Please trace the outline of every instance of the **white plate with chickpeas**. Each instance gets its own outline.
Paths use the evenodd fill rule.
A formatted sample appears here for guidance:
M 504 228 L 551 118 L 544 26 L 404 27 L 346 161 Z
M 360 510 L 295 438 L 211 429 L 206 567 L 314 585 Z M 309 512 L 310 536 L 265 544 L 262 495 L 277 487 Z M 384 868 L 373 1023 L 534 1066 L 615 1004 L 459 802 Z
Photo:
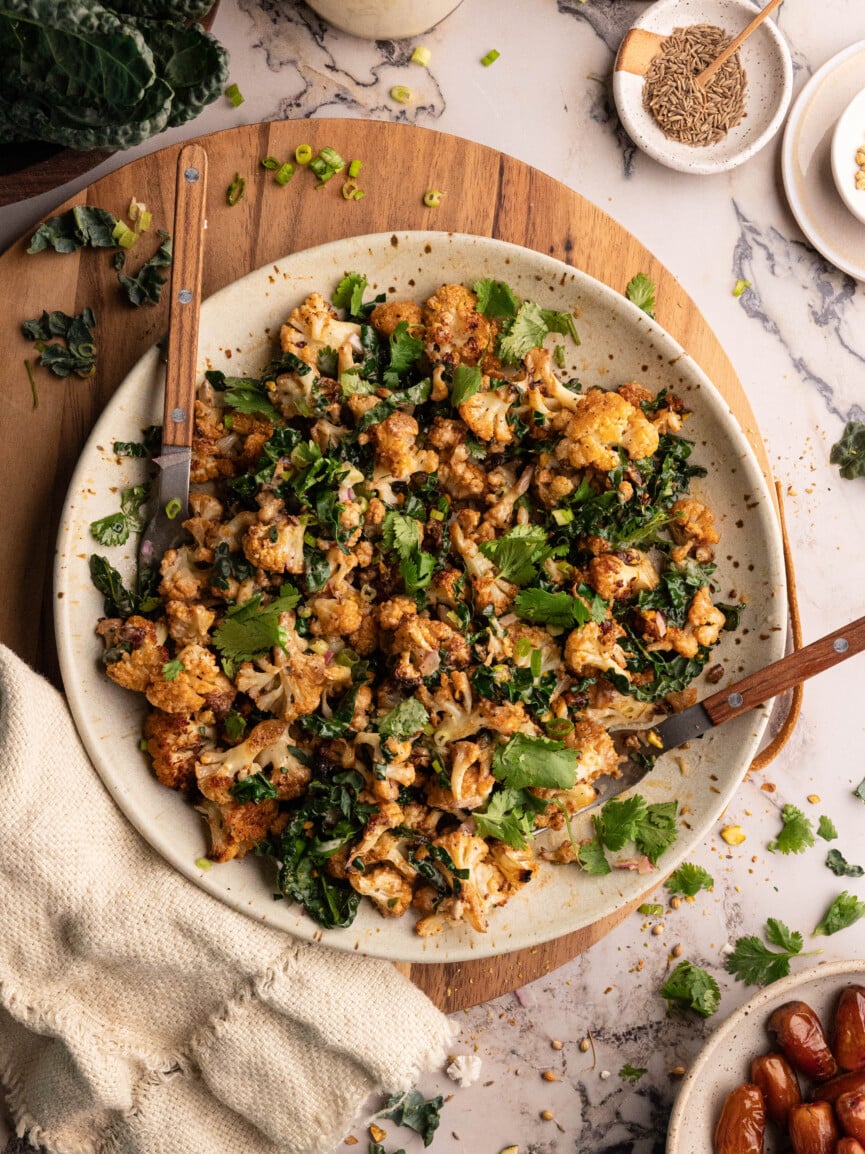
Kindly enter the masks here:
M 693 850 L 728 804 L 757 749 L 767 721 L 766 710 L 759 710 L 726 724 L 722 738 L 712 733 L 674 756 L 661 758 L 638 788 L 650 812 L 669 824 L 663 851 L 628 844 L 605 854 L 609 869 L 592 871 L 569 859 L 568 844 L 577 850 L 594 837 L 590 813 L 578 812 L 570 796 L 561 798 L 569 822 L 554 817 L 562 808 L 553 797 L 544 827 L 532 841 L 537 863 L 529 882 L 505 890 L 507 862 L 500 869 L 477 841 L 478 817 L 487 813 L 485 828 L 490 830 L 489 799 L 454 806 L 455 745 L 465 753 L 465 700 L 450 713 L 463 728 L 460 740 L 444 739 L 449 731 L 439 697 L 441 683 L 432 684 L 440 654 L 427 654 L 430 664 L 405 677 L 394 667 L 397 695 L 387 673 L 394 660 L 393 646 L 384 650 L 380 663 L 386 672 L 380 696 L 366 705 L 371 733 L 365 744 L 377 748 L 384 719 L 405 708 L 398 720 L 407 724 L 405 713 L 417 714 L 423 723 L 398 755 L 415 758 L 411 766 L 398 762 L 408 775 L 395 784 L 392 803 L 386 800 L 393 760 L 370 767 L 362 794 L 368 806 L 404 805 L 406 822 L 418 815 L 399 790 L 426 790 L 418 796 L 431 808 L 439 808 L 444 835 L 406 835 L 405 822 L 388 825 L 392 838 L 409 839 L 412 855 L 405 870 L 451 887 L 440 900 L 425 887 L 423 901 L 396 910 L 363 898 L 350 924 L 325 929 L 295 900 L 274 901 L 278 872 L 267 856 L 214 854 L 203 815 L 180 792 L 167 790 L 154 775 L 155 764 L 141 735 L 148 702 L 105 674 L 102 642 L 96 631 L 97 621 L 105 615 L 104 596 L 91 582 L 89 558 L 95 553 L 104 553 L 123 581 L 134 578 L 136 555 L 134 535 L 124 544 L 104 549 L 93 540 L 92 523 L 115 513 L 120 493 L 145 479 L 147 462 L 115 453 L 116 442 L 139 442 L 143 428 L 159 421 L 161 413 L 161 377 L 156 350 L 144 357 L 114 394 L 87 444 L 71 484 L 59 534 L 56 576 L 56 630 L 64 682 L 76 723 L 94 764 L 119 806 L 152 846 L 191 881 L 238 910 L 301 937 L 394 960 L 441 962 L 493 956 L 542 943 L 596 922 L 639 899 Z M 367 300 L 381 293 L 386 302 L 411 301 L 423 307 L 443 285 L 462 286 L 457 294 L 481 307 L 477 286 L 484 281 L 489 310 L 517 310 L 519 302 L 534 302 L 521 316 L 548 333 L 544 366 L 553 365 L 567 386 L 549 380 L 537 403 L 527 407 L 515 375 L 484 378 L 476 364 L 462 375 L 462 387 L 482 391 L 470 394 L 471 401 L 491 396 L 492 381 L 497 381 L 494 410 L 522 412 L 522 424 L 493 421 L 501 446 L 513 436 L 525 437 L 530 467 L 539 469 L 538 490 L 547 507 L 533 514 L 531 502 L 522 502 L 513 526 L 524 543 L 546 533 L 551 548 L 576 515 L 572 509 L 557 506 L 560 496 L 547 500 L 560 478 L 582 467 L 566 443 L 556 458 L 557 446 L 568 439 L 560 430 L 571 427 L 568 411 L 552 417 L 539 410 L 571 407 L 577 412 L 605 406 L 642 426 L 663 420 L 693 446 L 689 463 L 701 467 L 691 480 L 691 495 L 714 513 L 713 546 L 701 545 L 692 558 L 695 564 L 714 563 L 710 592 L 714 600 L 743 606 L 738 626 L 702 635 L 712 655 L 691 685 L 693 696 L 705 696 L 714 686 L 735 680 L 783 656 L 786 639 L 786 595 L 780 534 L 766 482 L 744 435 L 725 401 L 689 355 L 640 307 L 583 273 L 542 254 L 484 237 L 427 232 L 378 234 L 340 241 L 292 255 L 256 271 L 211 297 L 203 304 L 198 364 L 201 375 L 206 370 L 234 378 L 260 374 L 273 356 L 281 325 L 314 292 L 330 298 L 349 271 L 365 275 Z M 545 674 L 534 669 L 535 649 L 519 640 L 510 658 L 507 639 L 490 627 L 475 645 L 470 669 L 456 670 L 483 696 L 482 682 L 498 694 L 502 678 L 512 678 L 514 688 L 535 711 L 518 732 L 507 733 L 484 727 L 471 740 L 503 771 L 490 788 L 500 792 L 506 774 L 520 775 L 524 784 L 536 770 L 527 747 L 562 756 L 555 762 L 581 756 L 569 734 L 576 731 L 564 713 L 585 708 L 584 691 L 601 712 L 619 700 L 600 675 L 592 677 L 559 708 L 548 713 L 536 706 L 535 693 Z M 465 582 L 471 581 L 477 609 L 481 609 L 480 590 L 501 578 L 504 554 L 494 562 L 499 575 L 484 576 L 504 531 L 493 524 L 477 549 L 461 542 L 456 505 L 461 500 L 481 502 L 460 524 L 465 533 L 488 512 L 494 521 L 503 507 L 496 491 L 476 499 L 456 497 L 457 470 L 440 473 L 440 491 L 430 494 L 429 485 L 413 476 L 392 484 L 377 471 L 364 481 L 353 479 L 359 493 L 375 480 L 397 528 L 404 530 L 409 499 L 429 505 L 429 537 L 438 540 L 431 522 L 449 524 L 457 550 L 449 555 L 452 567 L 465 566 Z M 594 579 L 614 561 L 586 565 L 587 578 L 578 574 L 560 551 L 542 580 L 539 562 L 512 569 L 511 600 L 522 582 L 515 605 L 564 599 L 569 614 L 574 608 L 581 581 Z M 464 832 L 485 862 L 483 878 L 493 899 L 462 917 L 461 886 L 475 886 L 475 877 L 457 875 L 448 865 L 444 845 L 454 846 Z M 391 574 L 381 562 L 380 581 L 388 585 L 387 597 L 399 599 L 408 589 L 409 574 L 416 589 L 424 585 L 423 557 L 411 554 L 418 541 L 406 541 L 394 531 L 384 549 L 392 549 Z M 429 421 L 444 421 L 439 431 L 457 426 L 455 415 L 475 411 L 465 398 L 449 407 L 448 390 L 459 375 L 451 364 L 430 388 L 429 382 L 419 390 L 416 412 L 429 410 Z M 301 638 L 296 648 L 312 673 L 342 653 L 338 673 L 343 687 L 353 680 L 358 654 L 344 641 L 322 646 L 315 619 L 310 636 Z M 327 388 L 342 390 L 341 396 L 325 398 L 325 405 L 335 405 L 330 422 L 349 396 L 357 415 L 388 400 L 387 388 L 376 396 L 364 395 L 347 362 Z M 474 432 L 475 454 L 487 460 L 473 471 L 487 487 L 505 484 L 511 474 L 498 468 L 493 434 L 479 421 Z M 354 844 L 330 879 L 344 889 L 347 877 L 364 873 L 360 843 Z M 443 628 L 455 610 L 430 599 L 418 604 L 419 618 L 427 621 L 435 604 L 436 628 Z M 609 492 L 618 504 L 631 500 L 642 484 L 635 471 L 633 479 Z M 304 548 L 323 556 L 321 519 L 316 533 L 307 518 Z M 336 698 L 324 709 L 316 696 L 317 726 L 333 730 Z M 121 638 L 108 661 L 126 661 L 138 640 Z M 300 718 L 290 758 L 307 749 L 308 727 Z M 176 657 L 162 666 L 162 676 L 184 679 L 187 671 Z M 285 570 L 291 583 L 307 584 L 313 571 L 307 563 L 304 569 Z M 436 443 L 440 465 L 448 448 L 444 436 L 420 449 L 425 462 Z M 366 422 L 376 453 L 385 449 L 372 415 Z M 584 500 L 592 485 L 578 498 L 579 484 L 569 481 L 562 502 Z M 243 700 L 238 726 L 260 719 L 247 700 Z M 257 774 L 265 799 L 273 799 L 281 779 L 264 780 Z M 359 596 L 374 603 L 380 593 L 367 575 Z M 569 653 L 562 627 L 556 626 L 548 641 Z M 210 750 L 209 763 L 235 764 L 239 758 Z M 243 422 L 226 424 L 226 444 L 233 443 Z M 356 495 L 347 481 L 338 501 L 357 504 Z M 165 706 L 179 681 L 161 687 L 160 702 Z M 209 608 L 220 617 L 232 606 L 224 598 Z M 224 733 L 224 719 L 217 717 L 218 740 L 242 740 Z M 285 459 L 281 467 L 295 477 L 302 465 Z M 545 465 L 532 455 L 539 442 L 550 458 Z M 451 628 L 452 652 L 459 650 L 459 623 Z M 295 801 L 283 802 L 281 794 L 273 807 L 292 813 Z M 418 932 L 421 921 L 438 916 L 438 924 L 424 923 L 438 932 Z M 318 515 L 323 518 L 331 507 L 323 489 Z M 604 493 L 603 481 L 593 472 L 594 496 Z M 508 810 L 511 821 L 525 820 L 524 808 Z M 377 655 L 364 652 L 362 660 L 375 670 Z M 510 717 L 516 706 L 512 697 L 500 709 Z M 334 745 L 330 745 L 327 774 L 334 773 Z M 517 786 L 502 802 L 512 806 L 520 790 Z M 646 651 L 664 638 L 644 636 Z M 622 469 L 636 470 L 623 448 Z M 393 472 L 397 467 L 390 445 L 386 464 Z M 270 590 L 271 577 L 260 578 L 258 590 Z M 358 893 L 370 888 L 364 879 L 356 876 Z M 443 644 L 441 660 L 450 661 L 453 653 Z M 351 758 L 353 750 L 342 744 L 340 756 Z M 549 418 L 553 432 L 552 441 L 542 426 Z M 690 546 L 680 543 L 685 568 Z M 314 824 L 313 818 L 300 829 L 305 837 Z M 532 597 L 519 601 L 534 580 Z M 165 732 L 160 729 L 159 748 L 165 750 Z M 659 826 L 650 822 L 649 834 L 656 837 Z M 525 665 L 518 675 L 507 663 Z M 466 618 L 466 634 L 478 628 Z M 302 386 L 288 382 L 286 395 Z M 305 881 L 317 880 L 314 869 L 305 875 Z M 304 449 L 302 467 L 312 467 Z M 217 864 L 206 859 L 208 855 L 224 858 Z M 387 424 L 387 403 L 379 423 Z M 426 702 L 422 710 L 405 702 Z M 516 509 L 518 495 L 515 487 L 511 504 Z M 344 378 L 347 371 L 354 383 L 349 388 Z M 333 313 L 337 328 L 345 319 Z M 491 659 L 494 648 L 506 656 Z M 378 858 L 378 870 L 391 867 Z M 411 559 L 400 553 L 400 539 Z M 652 617 L 656 633 L 663 623 Z M 277 550 L 279 529 L 271 540 Z M 487 327 L 493 332 L 503 327 L 498 323 Z M 507 612 L 499 620 L 514 622 Z M 242 804 L 259 804 L 256 796 Z M 509 294 L 494 286 L 509 285 Z M 618 671 L 620 686 L 628 682 Z M 390 628 L 382 615 L 379 626 Z M 572 652 L 570 674 L 576 669 Z

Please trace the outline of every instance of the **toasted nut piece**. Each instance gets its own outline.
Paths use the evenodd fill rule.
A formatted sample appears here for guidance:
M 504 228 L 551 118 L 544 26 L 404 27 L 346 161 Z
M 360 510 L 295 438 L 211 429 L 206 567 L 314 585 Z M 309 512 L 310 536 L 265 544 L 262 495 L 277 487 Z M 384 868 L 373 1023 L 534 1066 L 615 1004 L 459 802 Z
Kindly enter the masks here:
M 720 832 L 720 835 L 727 844 L 733 846 L 742 844 L 746 839 L 746 835 L 741 826 L 737 825 L 725 826 Z
M 788 1130 L 794 1154 L 833 1154 L 840 1134 L 831 1105 L 823 1100 L 799 1105 L 792 1108 L 788 1116 Z
M 776 1037 L 779 1047 L 787 1058 L 800 1073 L 815 1081 L 823 1081 L 837 1073 L 838 1067 L 826 1040 L 819 1018 L 809 1005 L 801 1001 L 789 1001 L 773 1012 L 769 1019 L 767 1026 L 769 1033 Z
M 758 1086 L 763 1094 L 768 1119 L 780 1126 L 786 1126 L 790 1108 L 801 1103 L 801 1093 L 795 1073 L 786 1058 L 781 1053 L 771 1053 L 753 1059 L 750 1072 L 752 1082 Z
M 714 1133 L 714 1154 L 762 1154 L 766 1115 L 762 1092 L 757 1085 L 745 1083 L 732 1090 L 726 1099 Z
M 840 1095 L 834 1104 L 838 1119 L 843 1130 L 847 1136 L 855 1138 L 860 1142 L 865 1141 L 865 1094 L 859 1091 L 853 1090 Z
M 847 986 L 842 993 L 835 1012 L 834 1023 L 834 1039 L 833 1050 L 839 1066 L 842 1070 L 855 1071 L 865 1068 L 865 986 Z

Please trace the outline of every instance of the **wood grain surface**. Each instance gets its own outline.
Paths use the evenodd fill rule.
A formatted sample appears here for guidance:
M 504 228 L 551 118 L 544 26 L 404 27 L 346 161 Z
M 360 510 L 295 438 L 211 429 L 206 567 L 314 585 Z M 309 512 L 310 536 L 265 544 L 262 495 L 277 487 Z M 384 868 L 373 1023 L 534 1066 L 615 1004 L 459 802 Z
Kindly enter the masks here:
M 634 237 L 584 198 L 546 175 L 494 150 L 434 131 L 374 121 L 318 119 L 243 127 L 201 138 L 209 156 L 208 221 L 203 290 L 204 298 L 247 272 L 300 249 L 342 237 L 392 230 L 432 229 L 490 236 L 518 243 L 568 262 L 621 292 L 634 273 L 645 272 L 657 282 L 657 318 L 706 371 L 737 416 L 768 478 L 771 472 L 754 417 L 731 364 L 695 306 L 672 275 Z M 131 307 L 121 296 L 109 251 L 27 255 L 24 237 L 0 258 L 0 277 L 9 290 L 0 328 L 6 359 L 5 404 L 0 433 L 0 492 L 4 497 L 4 527 L 0 547 L 0 640 L 59 683 L 51 624 L 52 570 L 58 517 L 71 472 L 94 421 L 131 366 L 167 330 L 167 293 L 158 306 Z M 616 916 L 542 946 L 486 961 L 401 967 L 442 1009 L 453 1010 L 486 1001 L 552 971 L 599 940 L 632 910 L 626 906 Z M 75 313 L 92 306 L 97 316 L 98 368 L 93 378 L 61 380 L 37 367 L 38 408 L 34 403 L 23 361 L 35 359 L 33 347 L 21 334 L 21 322 L 52 309 Z M 84 202 L 123 215 L 132 196 L 148 205 L 156 227 L 171 227 L 178 145 L 153 154 L 111 173 L 58 209 Z M 334 147 L 344 158 L 362 157 L 362 201 L 344 201 L 338 179 L 316 192 L 311 172 L 301 171 L 283 188 L 259 164 L 266 155 L 287 160 L 301 143 Z M 245 196 L 232 208 L 226 191 L 237 173 L 247 179 Z M 424 208 L 422 194 L 431 186 L 446 191 L 439 208 Z M 131 268 L 159 244 L 155 235 L 143 239 Z

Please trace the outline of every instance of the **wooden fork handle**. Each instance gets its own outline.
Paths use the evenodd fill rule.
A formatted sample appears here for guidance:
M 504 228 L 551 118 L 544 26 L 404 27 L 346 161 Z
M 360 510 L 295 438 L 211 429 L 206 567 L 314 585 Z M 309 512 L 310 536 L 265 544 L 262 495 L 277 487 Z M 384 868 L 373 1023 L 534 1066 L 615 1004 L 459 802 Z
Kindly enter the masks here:
M 178 157 L 173 242 L 173 259 L 170 288 L 168 353 L 166 371 L 163 434 L 163 446 L 189 448 L 192 444 L 200 307 L 202 282 L 207 173 L 207 154 L 200 144 L 187 144 L 181 150 Z
M 853 622 L 773 663 L 725 689 L 705 698 L 701 703 L 715 724 L 720 724 L 760 705 L 819 673 L 865 650 L 865 616 Z

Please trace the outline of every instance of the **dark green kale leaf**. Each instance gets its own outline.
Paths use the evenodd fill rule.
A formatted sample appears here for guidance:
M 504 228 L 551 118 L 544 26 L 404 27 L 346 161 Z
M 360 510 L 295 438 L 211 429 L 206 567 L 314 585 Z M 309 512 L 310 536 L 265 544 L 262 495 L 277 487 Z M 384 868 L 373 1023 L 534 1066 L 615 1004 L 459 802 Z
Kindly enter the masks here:
M 104 596 L 104 614 L 109 617 L 128 617 L 134 614 L 151 617 L 161 606 L 162 602 L 156 593 L 159 582 L 159 571 L 143 568 L 139 570 L 137 589 L 133 591 L 126 588 L 119 573 L 104 557 L 94 554 L 89 557 L 89 570 L 92 583 Z
M 861 877 L 865 874 L 865 870 L 862 866 L 850 863 L 846 859 L 839 850 L 833 848 L 828 851 L 826 862 L 827 867 L 837 876 L 856 877 Z
M 846 424 L 841 437 L 830 449 L 830 463 L 838 466 L 841 477 L 845 479 L 854 479 L 865 475 L 865 422 L 859 421 L 851 421 Z
M 22 329 L 24 336 L 36 342 L 40 363 L 58 376 L 64 378 L 73 373 L 83 379 L 94 374 L 96 367 L 96 347 L 92 330 L 97 322 L 91 308 L 85 308 L 80 314 L 69 316 L 61 311 L 43 312 L 40 318 L 24 322 Z M 66 345 L 50 339 L 58 336 L 66 340 Z
M 113 214 L 101 208 L 84 205 L 76 205 L 68 211 L 45 220 L 32 236 L 27 252 L 32 255 L 50 248 L 61 253 L 69 253 L 86 246 L 112 248 L 116 246 L 113 232 L 118 222 Z
M 129 300 L 135 307 L 145 303 L 158 304 L 161 298 L 161 291 L 168 278 L 160 275 L 159 270 L 172 264 L 173 257 L 171 237 L 166 231 L 158 230 L 162 242 L 154 255 L 143 264 L 136 275 L 131 277 L 118 270 L 118 280 L 125 290 Z
M 440 1123 L 440 1114 L 444 1101 L 440 1095 L 428 1100 L 417 1089 L 392 1096 L 386 1104 L 383 1117 L 393 1120 L 398 1125 L 409 1127 L 421 1135 L 425 1147 L 429 1146 Z
M 278 789 L 260 772 L 256 772 L 235 783 L 229 788 L 229 792 L 237 802 L 244 803 L 252 802 L 258 804 L 266 800 L 278 798 Z

